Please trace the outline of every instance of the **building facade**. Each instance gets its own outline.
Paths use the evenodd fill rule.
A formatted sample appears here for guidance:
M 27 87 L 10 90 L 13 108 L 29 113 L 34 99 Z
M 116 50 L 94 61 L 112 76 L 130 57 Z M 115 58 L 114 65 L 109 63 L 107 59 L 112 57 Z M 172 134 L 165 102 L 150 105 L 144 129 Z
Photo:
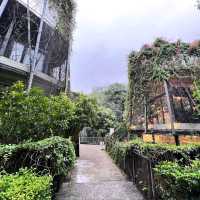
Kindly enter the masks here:
M 26 0 L 0 0 L 0 85 L 7 86 L 19 80 L 24 81 L 27 85 L 30 80 L 30 72 L 33 71 L 33 86 L 41 87 L 49 94 L 64 90 L 69 84 L 69 58 L 72 29 L 69 29 L 69 33 L 64 34 L 59 32 L 57 25 L 60 20 L 59 9 L 53 5 L 52 0 L 31 0 L 30 2 Z M 68 17 L 69 23 L 70 24 L 74 17 Z
M 195 88 L 196 88 L 194 83 L 199 79 L 200 71 L 200 53 L 199 55 L 200 41 L 195 41 L 192 43 L 186 43 L 178 41 L 176 42 L 170 42 L 158 39 L 152 44 L 143 46 L 140 51 L 130 54 L 129 61 L 129 95 L 128 97 L 130 130 L 137 132 L 144 133 L 167 134 L 177 135 L 180 134 L 191 134 L 200 133 L 200 123 L 199 112 L 196 99 L 194 97 L 193 93 Z

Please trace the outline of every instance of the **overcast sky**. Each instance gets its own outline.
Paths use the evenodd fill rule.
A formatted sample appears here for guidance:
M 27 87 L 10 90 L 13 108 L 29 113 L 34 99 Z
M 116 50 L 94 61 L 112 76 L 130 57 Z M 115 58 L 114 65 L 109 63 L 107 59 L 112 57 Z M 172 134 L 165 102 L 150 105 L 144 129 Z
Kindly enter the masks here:
M 196 0 L 109 0 L 77 0 L 76 30 L 74 36 L 73 51 L 71 61 L 71 71 L 72 89 L 76 91 L 89 92 L 95 87 L 104 86 L 116 82 L 127 83 L 127 55 L 133 50 L 137 50 L 146 43 L 152 43 L 156 37 L 162 37 L 171 41 L 178 39 L 189 41 L 200 39 L 200 30 L 199 26 L 200 22 L 200 12 L 195 8 Z

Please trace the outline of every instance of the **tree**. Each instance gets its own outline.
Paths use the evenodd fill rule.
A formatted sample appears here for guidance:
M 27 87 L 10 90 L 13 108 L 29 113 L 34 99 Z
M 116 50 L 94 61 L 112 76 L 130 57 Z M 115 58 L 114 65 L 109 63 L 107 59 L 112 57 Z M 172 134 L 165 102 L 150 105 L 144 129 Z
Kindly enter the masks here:
M 54 135 L 66 137 L 69 137 L 69 131 L 71 127 L 72 122 L 74 122 L 75 117 L 76 108 L 74 104 L 65 94 L 61 94 L 57 96 L 45 96 L 42 90 L 38 88 L 32 88 L 29 93 L 25 89 L 25 85 L 21 82 L 17 82 L 13 86 L 2 92 L 0 100 L 0 142 L 5 143 L 17 143 L 22 142 L 28 140 L 39 140 Z
M 116 124 L 116 118 L 112 110 L 108 108 L 102 107 L 98 107 L 96 119 L 96 121 L 92 127 L 95 131 L 96 132 L 98 137 L 104 137 L 109 133 L 110 129 L 110 128 L 114 128 Z
M 125 85 L 117 83 L 115 83 L 107 87 L 94 89 L 94 90 L 91 95 L 91 96 L 96 98 L 98 103 L 102 106 L 103 106 L 112 110 L 114 113 L 116 117 L 119 122 L 123 121 L 123 114 L 125 110 L 125 106 L 127 91 L 127 89 Z

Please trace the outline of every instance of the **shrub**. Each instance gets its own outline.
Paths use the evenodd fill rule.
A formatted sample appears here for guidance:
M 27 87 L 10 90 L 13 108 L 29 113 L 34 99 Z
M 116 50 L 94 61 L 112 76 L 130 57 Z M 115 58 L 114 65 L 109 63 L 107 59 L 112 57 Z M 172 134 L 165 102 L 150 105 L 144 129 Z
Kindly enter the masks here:
M 135 139 L 128 142 L 119 142 L 114 136 L 106 138 L 106 148 L 109 153 L 115 162 L 124 170 L 126 174 L 130 177 L 134 176 L 134 179 L 137 180 L 137 185 L 144 195 L 148 196 L 147 191 L 148 191 L 150 195 L 151 191 L 148 189 L 146 192 L 146 188 L 152 187 L 146 181 L 145 177 L 140 174 L 145 172 L 142 170 L 146 167 L 143 162 L 142 168 L 136 165 L 137 171 L 133 167 L 133 158 L 137 162 L 138 156 L 134 157 L 135 154 L 131 153 L 134 152 L 148 158 L 151 162 L 154 167 L 156 164 L 156 181 L 158 197 L 157 199 L 168 200 L 195 200 L 200 199 L 200 193 L 199 189 L 200 183 L 200 161 L 195 160 L 200 158 L 200 145 L 186 145 L 178 146 L 166 144 L 156 144 L 146 143 L 139 139 Z M 132 172 L 133 168 L 136 173 L 135 176 Z M 185 165 L 190 167 L 182 167 Z M 170 176 L 166 178 L 167 174 Z M 176 182 L 176 185 L 173 183 Z M 186 188 L 184 192 L 184 188 Z M 191 197 L 189 196 L 191 193 Z
M 0 97 L 0 143 L 8 144 L 12 144 L 22 142 L 29 140 L 35 141 L 43 139 L 48 137 L 55 136 L 60 136 L 64 137 L 75 136 L 77 137 L 79 132 L 85 127 L 91 127 L 95 124 L 97 117 L 97 105 L 95 100 L 84 95 L 77 95 L 75 99 L 71 99 L 64 94 L 61 94 L 57 96 L 45 96 L 42 90 L 37 88 L 32 88 L 30 93 L 26 93 L 24 84 L 22 82 L 18 82 L 8 89 L 4 91 Z
M 136 151 L 137 153 L 142 154 L 148 157 L 152 160 L 153 164 L 156 164 L 162 161 L 168 160 L 169 161 L 178 161 L 183 164 L 189 164 L 190 160 L 195 160 L 193 159 L 199 158 L 200 154 L 200 145 L 184 145 L 178 146 L 170 144 L 158 144 L 146 143 L 140 140 L 131 140 L 130 143 L 132 150 Z
M 108 152 L 112 158 L 115 162 L 115 163 L 120 164 L 124 160 L 126 155 L 130 149 L 130 145 L 128 143 L 116 141 L 112 141 L 112 138 L 109 142 L 107 137 L 106 139 L 106 148 Z
M 155 171 L 156 188 L 158 195 L 159 199 L 166 200 L 170 199 L 171 200 L 196 200 L 200 199 L 200 189 L 199 191 L 200 185 L 200 160 L 194 160 L 191 165 L 187 166 L 182 166 L 175 162 L 165 162 L 161 163 L 155 167 L 154 171 Z
M 47 175 L 43 176 L 39 176 L 35 173 L 33 171 L 27 170 L 20 170 L 20 171 L 14 174 L 1 174 L 0 177 L 0 200 L 51 200 L 52 198 L 52 177 Z
M 127 126 L 127 124 L 123 122 L 124 123 L 120 123 L 116 129 L 114 135 L 114 137 L 120 141 L 123 141 L 129 137 L 129 132 Z
M 0 145 L 0 169 L 10 173 L 17 172 L 20 168 L 24 168 L 26 167 L 30 168 L 34 168 L 38 171 L 45 171 L 54 177 L 57 176 L 66 176 L 70 170 L 74 165 L 75 159 L 75 155 L 74 148 L 72 142 L 68 139 L 57 137 L 53 137 L 41 141 L 35 142 L 31 142 L 22 144 L 14 145 Z
M 68 133 L 71 122 L 74 116 L 74 105 L 71 101 L 66 95 L 52 96 L 48 97 L 44 95 L 41 89 L 33 88 L 28 94 L 25 90 L 25 86 L 22 82 L 18 82 L 10 88 L 4 92 L 0 99 L 0 143 L 17 143 L 25 141 L 30 139 L 33 140 L 38 140 L 46 138 L 54 135 L 67 136 L 66 133 Z
M 122 147 L 127 151 L 126 154 L 131 151 L 135 151 L 137 153 L 145 156 L 151 159 L 153 164 L 156 164 L 162 161 L 177 161 L 183 164 L 189 164 L 191 160 L 195 160 L 196 158 L 200 158 L 200 145 L 183 145 L 179 146 L 168 144 L 158 144 L 146 143 L 139 139 L 135 139 L 128 142 L 119 142 L 111 139 L 107 139 L 107 148 L 113 158 L 113 153 L 115 158 L 116 156 L 120 157 L 122 156 L 115 152 L 119 152 L 121 151 L 117 151 L 116 148 L 117 148 L 121 149 Z M 116 160 L 116 158 L 113 159 Z

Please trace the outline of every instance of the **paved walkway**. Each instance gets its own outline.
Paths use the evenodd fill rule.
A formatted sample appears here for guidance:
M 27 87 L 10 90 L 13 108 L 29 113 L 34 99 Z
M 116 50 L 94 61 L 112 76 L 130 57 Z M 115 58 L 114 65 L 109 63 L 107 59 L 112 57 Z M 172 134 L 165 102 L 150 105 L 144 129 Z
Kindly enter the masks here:
M 57 196 L 57 200 L 143 200 L 143 198 L 136 188 L 131 182 L 127 181 L 125 177 L 118 168 L 112 161 L 105 151 L 100 149 L 100 146 L 86 145 L 81 145 L 80 150 L 81 154 L 74 169 L 72 173 L 72 179 L 70 183 L 64 183 L 58 195 Z

